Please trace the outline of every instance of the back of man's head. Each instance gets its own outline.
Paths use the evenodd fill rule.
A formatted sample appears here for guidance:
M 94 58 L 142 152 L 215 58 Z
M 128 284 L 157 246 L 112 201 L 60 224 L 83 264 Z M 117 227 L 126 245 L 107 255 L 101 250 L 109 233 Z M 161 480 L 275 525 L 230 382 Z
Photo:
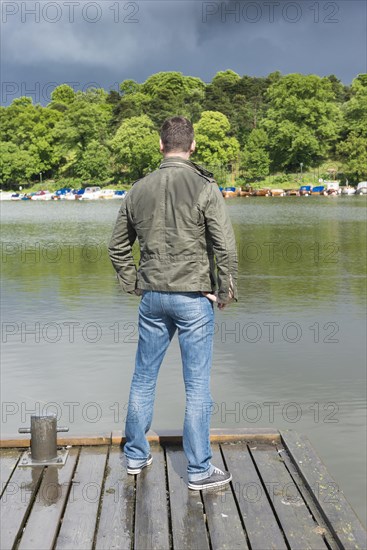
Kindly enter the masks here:
M 189 120 L 181 116 L 175 116 L 165 120 L 160 131 L 160 136 L 163 147 L 164 154 L 177 152 L 178 153 L 182 152 L 186 153 L 190 152 L 194 139 L 194 131 L 193 126 Z

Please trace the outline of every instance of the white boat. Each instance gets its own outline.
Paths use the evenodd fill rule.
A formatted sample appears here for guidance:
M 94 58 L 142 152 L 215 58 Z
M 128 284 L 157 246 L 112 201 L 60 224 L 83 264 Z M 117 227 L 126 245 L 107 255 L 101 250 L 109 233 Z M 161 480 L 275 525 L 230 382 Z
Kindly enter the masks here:
M 10 200 L 14 201 L 23 200 L 21 199 L 25 196 L 24 195 L 23 193 L 14 193 L 12 194 L 11 195 Z
M 0 200 L 3 201 L 7 200 L 11 200 L 11 198 L 13 194 L 12 192 L 8 192 L 0 191 Z
M 353 187 L 348 185 L 341 188 L 341 194 L 346 195 L 354 195 L 356 191 L 357 190 Z
M 323 194 L 332 195 L 337 195 L 341 193 L 340 185 L 338 181 L 324 181 L 324 185 L 326 185 L 326 192 Z
M 51 200 L 53 196 L 53 194 L 47 190 L 41 190 L 31 196 L 31 200 L 43 200 L 41 201 Z
M 101 188 L 97 186 L 92 186 L 94 187 L 89 187 L 85 188 L 85 190 L 82 196 L 81 195 L 81 200 L 95 200 L 100 198 L 101 194 Z
M 104 189 L 101 191 L 100 198 L 103 199 L 108 200 L 116 198 L 115 197 L 115 191 L 111 189 Z
M 367 194 L 367 182 L 365 181 L 358 183 L 356 191 L 356 194 Z
M 74 192 L 72 191 L 69 192 L 64 195 L 64 199 L 67 200 L 71 200 L 75 201 L 76 200 L 76 196 Z

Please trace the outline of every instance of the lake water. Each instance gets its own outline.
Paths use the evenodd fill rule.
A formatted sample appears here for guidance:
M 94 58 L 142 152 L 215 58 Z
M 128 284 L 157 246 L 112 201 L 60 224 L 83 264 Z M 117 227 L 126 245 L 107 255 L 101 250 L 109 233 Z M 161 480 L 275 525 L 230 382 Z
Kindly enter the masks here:
M 296 430 L 307 436 L 363 521 L 366 514 L 366 339 L 366 197 L 332 197 L 237 198 L 227 202 L 237 239 L 239 256 L 239 302 L 221 312 L 216 309 L 216 329 L 212 378 L 212 393 L 215 404 L 212 428 L 265 427 Z M 1 202 L 2 226 L 2 367 L 1 373 L 2 437 L 17 433 L 18 427 L 29 426 L 31 412 L 57 412 L 59 425 L 69 426 L 71 434 L 93 434 L 123 428 L 136 348 L 138 297 L 123 294 L 119 289 L 107 253 L 107 246 L 119 207 L 119 201 L 93 202 L 39 202 Z M 184 395 L 177 335 L 163 362 L 158 385 L 153 429 L 177 429 L 183 425 Z

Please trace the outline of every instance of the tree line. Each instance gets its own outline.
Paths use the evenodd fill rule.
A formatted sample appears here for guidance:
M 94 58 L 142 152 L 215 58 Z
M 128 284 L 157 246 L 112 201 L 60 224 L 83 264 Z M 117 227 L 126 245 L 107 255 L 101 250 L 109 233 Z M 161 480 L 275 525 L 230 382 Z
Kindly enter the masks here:
M 1 155 L 0 182 L 3 188 L 12 188 L 16 184 L 32 183 L 44 179 L 69 180 L 78 184 L 95 183 L 130 183 L 158 167 L 161 158 L 158 148 L 159 128 L 166 117 L 177 115 L 187 116 L 194 124 L 197 147 L 193 160 L 212 170 L 219 181 L 231 172 L 239 182 L 252 182 L 278 172 L 286 174 L 298 171 L 301 164 L 304 170 L 317 168 L 327 161 L 338 162 L 345 177 L 354 182 L 367 178 L 367 74 L 359 74 L 348 87 L 333 75 L 322 77 L 314 75 L 272 73 L 265 77 L 241 76 L 231 70 L 217 72 L 210 83 L 178 72 L 161 72 L 151 75 L 143 84 L 128 79 L 121 83 L 119 92 L 93 88 L 83 92 L 74 90 L 65 83 L 55 88 L 47 105 L 34 104 L 29 97 L 15 98 L 10 106 L 0 108 L 1 132 L 0 151 Z

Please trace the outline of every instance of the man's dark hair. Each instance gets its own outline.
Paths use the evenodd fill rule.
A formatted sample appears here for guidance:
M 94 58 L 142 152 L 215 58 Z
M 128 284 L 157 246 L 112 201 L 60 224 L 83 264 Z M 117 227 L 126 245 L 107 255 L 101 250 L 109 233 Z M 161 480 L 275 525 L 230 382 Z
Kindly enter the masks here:
M 189 120 L 181 116 L 177 116 L 166 119 L 163 124 L 160 131 L 160 135 L 163 145 L 165 154 L 173 151 L 182 152 L 188 152 L 194 139 L 194 131 L 193 126 Z

